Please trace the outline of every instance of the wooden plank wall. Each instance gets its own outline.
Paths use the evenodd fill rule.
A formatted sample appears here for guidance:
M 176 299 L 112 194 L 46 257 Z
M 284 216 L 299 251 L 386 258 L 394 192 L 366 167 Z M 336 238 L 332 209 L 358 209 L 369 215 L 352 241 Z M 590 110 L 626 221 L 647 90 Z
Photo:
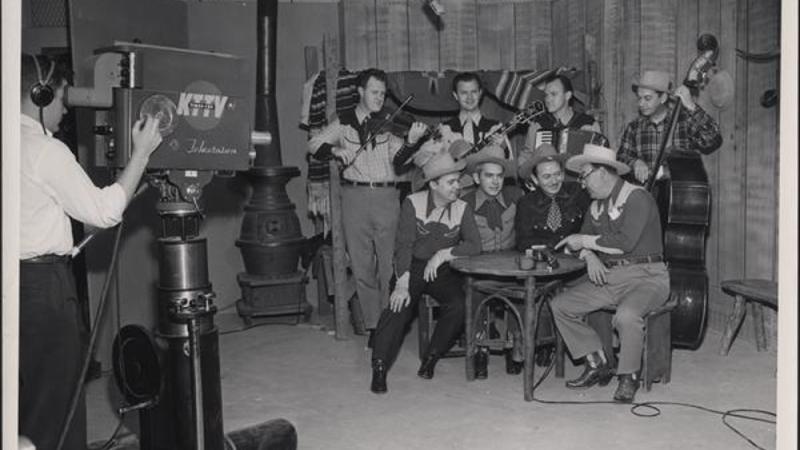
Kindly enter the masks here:
M 602 31 L 596 54 L 602 55 L 599 69 L 603 80 L 604 128 L 612 143 L 617 144 L 624 125 L 636 116 L 636 103 L 629 87 L 635 75 L 646 69 L 667 70 L 677 80 L 682 80 L 689 65 L 697 55 L 696 40 L 701 33 L 713 33 L 720 42 L 719 69 L 729 72 L 734 81 L 735 89 L 733 101 L 723 109 L 715 107 L 704 91 L 698 101 L 720 124 L 724 142 L 720 150 L 703 158 L 712 190 L 712 220 L 707 247 L 707 266 L 710 282 L 710 304 L 709 327 L 722 331 L 732 300 L 718 289 L 720 282 L 727 279 L 748 278 L 777 279 L 777 223 L 778 149 L 777 108 L 764 108 L 758 103 L 764 91 L 778 86 L 778 60 L 763 64 L 750 63 L 736 56 L 736 48 L 756 53 L 779 50 L 780 0 L 605 0 L 593 1 L 553 0 L 553 47 L 558 61 L 579 61 L 589 55 L 589 44 L 583 49 L 563 42 L 569 33 L 556 28 L 566 26 L 571 30 L 587 29 L 587 37 L 598 26 L 592 23 L 599 16 Z M 776 316 L 771 310 L 765 314 L 768 330 L 775 344 Z M 749 318 L 740 330 L 740 338 L 752 340 L 752 325 Z M 586 18 L 585 27 L 573 23 L 575 18 Z
M 350 70 L 359 70 L 370 67 L 379 67 L 388 71 L 413 70 L 427 71 L 492 69 L 509 70 L 541 69 L 551 66 L 552 34 L 551 0 L 440 0 L 446 12 L 440 19 L 432 14 L 420 0 L 341 0 L 341 32 L 344 45 L 344 66 Z M 572 37 L 575 46 L 583 45 L 582 38 Z M 569 0 L 574 3 L 583 0 Z

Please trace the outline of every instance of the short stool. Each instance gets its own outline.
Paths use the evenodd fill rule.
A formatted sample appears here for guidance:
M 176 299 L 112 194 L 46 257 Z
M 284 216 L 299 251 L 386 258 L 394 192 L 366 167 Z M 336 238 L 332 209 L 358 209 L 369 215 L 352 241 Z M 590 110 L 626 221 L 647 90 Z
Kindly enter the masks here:
M 746 304 L 750 301 L 757 351 L 767 350 L 767 341 L 764 329 L 763 314 L 763 305 L 777 309 L 777 283 L 769 280 L 746 279 L 744 280 L 728 280 L 721 283 L 721 290 L 734 297 L 735 302 L 727 323 L 721 342 L 719 354 L 724 356 L 728 354 L 731 345 L 744 319 Z
M 671 340 L 671 311 L 677 306 L 677 299 L 671 297 L 666 303 L 649 313 L 645 317 L 644 341 L 641 371 L 641 382 L 645 391 L 650 391 L 653 382 L 669 383 L 671 376 L 672 349 Z M 609 330 L 611 328 L 611 320 L 616 308 L 605 308 L 590 314 L 604 316 L 602 320 L 607 321 Z M 611 349 L 612 345 L 610 341 L 611 335 L 606 336 L 601 335 L 604 349 Z

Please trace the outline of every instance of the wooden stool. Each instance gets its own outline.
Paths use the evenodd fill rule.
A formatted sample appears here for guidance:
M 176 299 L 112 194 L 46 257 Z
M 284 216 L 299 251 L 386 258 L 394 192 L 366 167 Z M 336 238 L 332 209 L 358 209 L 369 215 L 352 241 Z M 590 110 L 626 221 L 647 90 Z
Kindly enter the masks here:
M 753 319 L 757 352 L 767 350 L 767 342 L 764 330 L 763 304 L 778 309 L 777 298 L 777 283 L 768 280 L 754 279 L 746 279 L 744 280 L 728 280 L 721 283 L 722 291 L 735 297 L 735 302 L 732 311 L 728 319 L 721 343 L 719 354 L 724 356 L 728 354 L 731 345 L 744 319 L 746 302 L 751 301 L 751 311 Z
M 440 305 L 434 298 L 424 293 L 418 305 L 418 354 L 421 361 L 425 357 L 433 331 L 437 322 L 436 315 L 437 310 Z M 453 348 L 441 356 L 444 357 L 462 357 L 466 355 L 465 346 L 465 338 L 462 336 Z
M 671 378 L 671 360 L 672 356 L 671 333 L 671 312 L 676 306 L 678 301 L 674 298 L 670 298 L 665 304 L 652 311 L 645 316 L 644 341 L 641 370 L 642 385 L 646 391 L 650 391 L 653 382 L 669 383 Z M 592 313 L 592 314 L 608 316 L 606 320 L 610 325 L 615 309 L 609 308 Z M 613 347 L 610 342 L 603 342 L 604 349 L 609 349 Z M 610 335 L 601 337 L 602 340 L 610 339 Z

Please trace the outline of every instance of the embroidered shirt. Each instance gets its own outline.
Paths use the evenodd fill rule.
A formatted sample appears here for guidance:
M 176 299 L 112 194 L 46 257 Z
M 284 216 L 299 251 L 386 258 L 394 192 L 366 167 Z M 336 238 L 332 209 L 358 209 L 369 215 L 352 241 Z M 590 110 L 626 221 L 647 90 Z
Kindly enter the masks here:
M 398 225 L 395 249 L 395 273 L 398 279 L 410 269 L 412 258 L 427 261 L 439 250 L 452 247 L 452 256 L 467 256 L 480 254 L 480 236 L 476 227 L 472 208 L 460 198 L 447 205 L 436 207 L 429 189 L 409 195 L 403 202 Z
M 370 182 L 404 181 L 405 177 L 396 174 L 392 161 L 397 152 L 405 145 L 405 140 L 390 133 L 385 132 L 373 137 L 363 150 L 358 155 L 353 163 L 343 171 L 343 178 L 353 181 Z M 342 113 L 340 117 L 324 128 L 308 141 L 309 151 L 316 159 L 326 161 L 333 157 L 332 149 L 336 146 L 357 151 L 368 137 L 365 123 L 368 116 L 355 109 Z
M 521 189 L 515 186 L 504 186 L 500 193 L 495 197 L 503 210 L 500 216 L 501 222 L 501 229 L 490 228 L 487 218 L 479 212 L 484 203 L 491 198 L 480 188 L 474 190 L 464 195 L 462 199 L 470 205 L 474 211 L 476 225 L 480 235 L 482 252 L 490 252 L 511 249 L 516 244 L 514 223 L 518 208 L 517 202 L 522 195 Z
M 602 200 L 594 200 L 585 216 L 581 230 L 581 234 L 600 235 L 596 243 L 601 246 L 621 249 L 624 253 L 620 255 L 609 256 L 609 259 L 623 258 L 637 256 L 659 255 L 663 253 L 661 224 L 657 205 L 651 194 L 643 188 L 619 179 L 613 188 L 609 197 Z M 599 252 L 598 256 L 605 258 L 605 254 Z
M 545 245 L 552 248 L 565 237 L 578 232 L 582 225 L 583 217 L 590 203 L 590 197 L 582 187 L 576 182 L 564 182 L 560 190 L 554 197 L 562 215 L 561 227 L 553 231 L 547 225 L 547 217 L 553 198 L 540 189 L 528 193 L 520 199 L 515 224 L 517 239 L 516 249 L 523 251 L 533 245 Z

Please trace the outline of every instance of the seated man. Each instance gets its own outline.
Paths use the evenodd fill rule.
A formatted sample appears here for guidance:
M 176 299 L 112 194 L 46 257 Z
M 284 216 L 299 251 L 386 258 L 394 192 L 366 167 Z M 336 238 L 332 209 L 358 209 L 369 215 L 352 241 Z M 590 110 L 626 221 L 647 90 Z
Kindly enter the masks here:
M 582 280 L 556 296 L 550 304 L 556 324 L 574 358 L 585 357 L 585 370 L 579 378 L 565 382 L 568 388 L 577 389 L 608 384 L 613 375 L 598 335 L 583 319 L 588 313 L 611 306 L 617 307 L 612 322 L 619 335 L 620 351 L 618 370 L 619 383 L 613 398 L 616 402 L 631 403 L 639 386 L 639 378 L 644 338 L 644 316 L 667 301 L 670 289 L 668 272 L 663 260 L 662 232 L 658 208 L 655 201 L 649 192 L 619 178 L 631 170 L 628 166 L 616 160 L 616 151 L 587 143 L 582 154 L 567 160 L 567 168 L 580 174 L 579 178 L 594 200 L 584 220 L 580 233 L 570 235 L 557 244 L 556 249 L 566 246 L 573 251 L 578 251 L 587 264 L 587 273 Z
M 545 245 L 551 249 L 565 237 L 579 231 L 590 200 L 589 196 L 579 183 L 565 181 L 563 166 L 563 155 L 559 155 L 551 144 L 541 144 L 527 162 L 521 165 L 518 172 L 520 179 L 531 182 L 536 189 L 524 195 L 519 202 L 515 225 L 517 238 L 516 247 L 518 251 L 524 251 L 534 245 Z
M 467 173 L 471 174 L 477 189 L 471 191 L 462 197 L 475 211 L 475 220 L 481 239 L 481 252 L 490 252 L 514 249 L 515 239 L 514 223 L 517 209 L 517 201 L 522 195 L 521 189 L 512 185 L 504 186 L 504 177 L 514 174 L 514 162 L 505 158 L 503 148 L 491 143 L 479 152 L 466 158 L 467 164 Z M 512 374 L 520 374 L 523 357 L 521 346 L 515 346 L 516 352 L 509 348 L 506 352 L 506 372 Z M 475 354 L 475 368 L 476 378 L 483 379 L 488 377 L 488 348 L 482 348 Z M 512 334 L 514 343 L 521 342 L 521 335 L 515 321 L 511 321 L 508 332 Z M 497 330 L 502 321 L 495 321 L 494 325 Z
M 444 146 L 438 146 L 442 151 L 429 155 L 420 153 L 415 160 L 421 166 L 428 189 L 409 195 L 403 202 L 400 216 L 395 249 L 395 285 L 390 297 L 389 306 L 383 310 L 375 330 L 373 343 L 371 392 L 385 393 L 387 389 L 386 378 L 388 369 L 398 354 L 409 323 L 414 318 L 422 294 L 432 295 L 441 304 L 441 313 L 418 374 L 422 378 L 429 379 L 433 378 L 435 365 L 442 354 L 447 352 L 463 329 L 465 292 L 461 276 L 449 267 L 448 262 L 459 256 L 477 255 L 480 251 L 480 239 L 471 207 L 459 198 L 459 179 L 466 162 L 456 162 Z

